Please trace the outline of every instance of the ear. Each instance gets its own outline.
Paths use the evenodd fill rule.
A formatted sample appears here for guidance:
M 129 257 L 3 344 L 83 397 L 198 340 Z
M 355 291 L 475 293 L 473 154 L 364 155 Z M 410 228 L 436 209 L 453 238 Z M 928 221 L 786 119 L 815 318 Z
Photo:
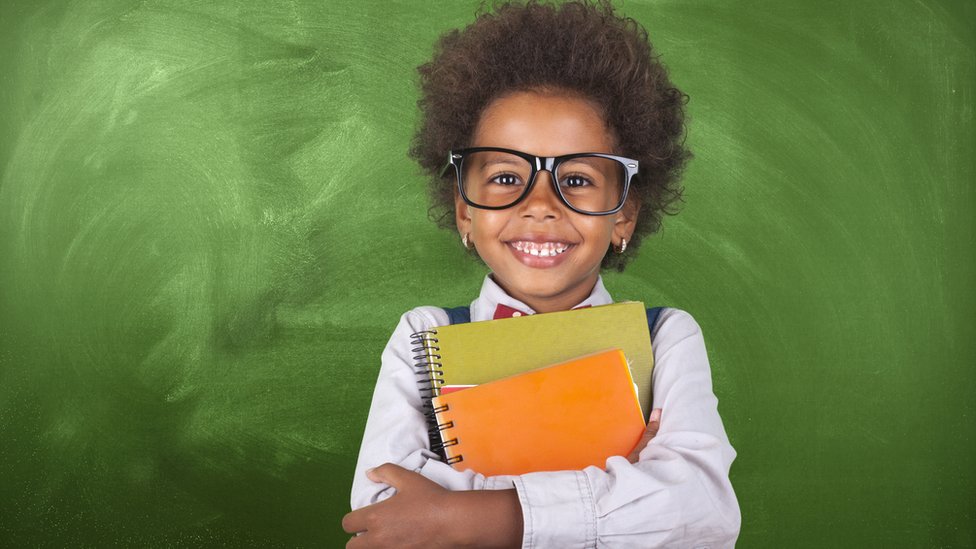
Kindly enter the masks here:
M 459 192 L 455 189 L 454 193 L 455 203 L 455 220 L 460 236 L 463 236 L 471 232 L 471 213 L 470 208 L 461 197 Z
M 612 245 L 619 247 L 622 239 L 630 240 L 635 228 L 641 205 L 640 199 L 634 196 L 629 196 L 620 212 L 615 215 L 612 239 Z

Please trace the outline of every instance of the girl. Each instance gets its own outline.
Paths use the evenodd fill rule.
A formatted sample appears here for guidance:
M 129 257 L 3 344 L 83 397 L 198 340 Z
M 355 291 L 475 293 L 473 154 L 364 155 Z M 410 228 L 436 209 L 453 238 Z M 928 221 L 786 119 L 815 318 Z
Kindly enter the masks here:
M 507 4 L 478 17 L 468 28 L 443 35 L 431 62 L 420 67 L 422 122 L 411 152 L 431 177 L 432 212 L 440 212 L 439 222 L 458 231 L 462 245 L 478 255 L 491 270 L 469 311 L 473 321 L 612 303 L 599 275 L 602 268 L 623 269 L 645 236 L 655 231 L 670 204 L 680 196 L 679 175 L 690 155 L 683 146 L 683 94 L 672 86 L 663 67 L 652 54 L 645 31 L 633 20 L 618 17 L 610 5 L 575 2 L 559 5 Z M 690 314 L 666 308 L 651 331 L 655 361 L 652 391 L 656 409 L 643 441 L 629 457 L 609 457 L 604 468 L 491 477 L 455 470 L 430 452 L 409 334 L 449 323 L 446 312 L 436 307 L 420 307 L 404 314 L 384 353 L 353 484 L 352 512 L 343 519 L 343 528 L 354 535 L 347 547 L 731 547 L 737 536 L 741 517 L 727 473 L 735 456 L 718 414 L 702 334 Z

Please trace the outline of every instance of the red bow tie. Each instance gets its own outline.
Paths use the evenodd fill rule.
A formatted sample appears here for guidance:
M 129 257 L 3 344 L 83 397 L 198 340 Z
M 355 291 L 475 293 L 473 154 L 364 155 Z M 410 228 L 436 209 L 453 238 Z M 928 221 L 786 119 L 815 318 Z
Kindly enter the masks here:
M 494 313 L 493 319 L 499 319 L 527 316 L 530 314 L 502 304 L 498 304 Z M 586 305 L 574 308 L 573 310 L 590 307 L 590 305 Z

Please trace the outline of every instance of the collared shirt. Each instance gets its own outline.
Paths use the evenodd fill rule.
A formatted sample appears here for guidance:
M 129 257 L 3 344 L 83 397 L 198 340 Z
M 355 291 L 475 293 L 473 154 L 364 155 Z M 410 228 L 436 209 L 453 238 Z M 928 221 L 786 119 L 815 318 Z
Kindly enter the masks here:
M 660 429 L 633 465 L 623 456 L 608 457 L 605 468 L 592 466 L 579 471 L 541 472 L 515 476 L 484 476 L 469 470 L 458 472 L 431 453 L 410 343 L 411 334 L 450 323 L 445 310 L 435 307 L 419 307 L 404 314 L 384 351 L 353 482 L 351 502 L 353 510 L 393 496 L 393 488 L 367 480 L 365 470 L 389 462 L 417 472 L 450 490 L 516 489 L 523 512 L 523 548 L 566 548 L 733 547 L 740 528 L 740 510 L 727 473 L 735 456 L 719 416 L 701 329 L 687 312 L 670 308 L 663 310 L 651 334 L 655 365 L 652 375 L 653 407 L 663 409 Z M 472 321 L 491 320 L 499 304 L 533 315 L 529 306 L 505 293 L 488 275 L 470 308 Z M 613 303 L 600 278 L 588 298 L 573 308 Z

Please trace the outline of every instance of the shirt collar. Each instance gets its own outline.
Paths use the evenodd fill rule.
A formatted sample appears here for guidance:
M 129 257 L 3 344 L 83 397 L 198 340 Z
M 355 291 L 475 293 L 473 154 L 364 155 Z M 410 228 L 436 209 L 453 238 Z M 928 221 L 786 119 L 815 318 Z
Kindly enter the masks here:
M 471 305 L 471 321 L 478 321 L 491 320 L 499 304 L 530 314 L 535 314 L 534 310 L 526 304 L 508 295 L 492 278 L 489 273 L 484 279 L 479 296 Z M 604 305 L 612 303 L 612 299 L 602 283 L 602 277 L 598 277 L 593 289 L 588 297 L 572 308 Z

